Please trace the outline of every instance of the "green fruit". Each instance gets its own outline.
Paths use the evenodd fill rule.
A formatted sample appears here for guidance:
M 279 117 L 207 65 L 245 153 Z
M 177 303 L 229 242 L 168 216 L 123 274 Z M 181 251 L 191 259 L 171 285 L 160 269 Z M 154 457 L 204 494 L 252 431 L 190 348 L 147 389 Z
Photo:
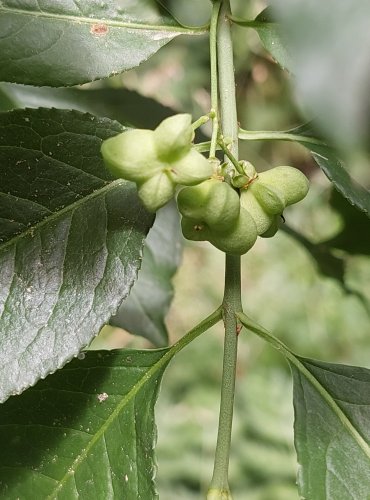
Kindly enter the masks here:
M 235 225 L 227 231 L 220 231 L 212 229 L 203 221 L 186 217 L 182 217 L 181 226 L 184 237 L 193 241 L 208 241 L 221 251 L 232 254 L 241 255 L 247 252 L 255 243 L 257 236 L 256 226 L 250 214 L 246 210 L 241 209 Z
M 285 199 L 283 191 L 279 187 L 279 185 L 275 185 L 271 183 L 267 183 L 260 179 L 262 173 L 258 178 L 251 183 L 248 189 L 253 194 L 260 204 L 265 211 L 267 213 L 271 215 L 277 215 L 282 213 L 286 205 Z
M 117 177 L 122 178 L 136 182 L 144 182 L 160 171 L 161 165 L 156 158 L 156 151 L 153 136 L 153 132 L 149 130 L 141 130 L 138 129 L 125 132 L 108 139 L 103 142 L 101 150 L 105 163 L 111 172 Z
M 227 230 L 233 227 L 238 219 L 240 208 L 240 203 L 238 193 L 226 183 L 215 179 L 209 179 L 196 186 L 183 188 L 179 193 L 177 200 L 179 211 L 184 216 L 193 219 L 203 221 L 212 229 Z
M 243 160 L 239 162 L 246 176 L 248 176 L 250 180 L 251 179 L 254 178 L 257 174 L 255 167 L 248 161 Z
M 169 201 L 175 195 L 175 185 L 165 172 L 160 172 L 138 186 L 138 194 L 147 210 L 151 212 L 155 212 Z
M 301 201 L 307 194 L 309 187 L 309 182 L 305 175 L 299 170 L 293 167 L 287 166 L 279 166 L 259 174 L 259 177 L 251 185 L 256 195 L 261 203 L 266 203 L 265 209 L 275 214 L 281 214 L 283 210 L 277 211 L 277 206 L 276 199 L 279 198 L 285 207 Z M 275 201 L 270 203 L 269 198 L 274 198 Z
M 166 162 L 173 162 L 180 158 L 190 151 L 192 141 L 194 137 L 194 132 L 191 123 L 192 118 L 190 114 L 177 114 L 162 121 L 154 131 L 154 140 L 158 158 Z
M 181 226 L 184 237 L 189 240 L 194 241 L 208 241 L 210 237 L 210 232 L 208 227 L 205 222 L 201 221 L 197 221 L 197 220 L 186 217 L 182 217 L 181 222 Z
M 255 244 L 257 237 L 257 232 L 256 225 L 252 217 L 245 209 L 241 208 L 236 224 L 228 231 L 221 232 L 215 231 L 210 231 L 210 236 L 209 241 L 217 248 L 223 252 L 238 255 L 244 254 Z
M 266 212 L 261 204 L 250 189 L 246 189 L 241 191 L 240 200 L 241 206 L 248 211 L 254 220 L 257 230 L 258 235 L 265 233 L 270 227 L 274 220 L 275 216 Z
M 279 228 L 280 217 L 279 215 L 275 215 L 273 220 L 270 226 L 264 233 L 260 234 L 260 237 L 265 238 L 269 238 L 274 236 L 278 230 Z
M 238 174 L 233 177 L 232 176 L 231 182 L 232 186 L 236 188 L 242 188 L 248 184 L 249 178 L 248 176 L 240 174 Z
M 309 188 L 309 182 L 306 176 L 299 170 L 293 167 L 287 166 L 279 166 L 261 174 L 263 177 L 263 182 L 273 182 L 278 183 L 279 187 L 283 192 L 285 198 L 286 206 L 294 204 L 302 200 L 307 195 Z
M 169 174 L 175 183 L 190 186 L 196 185 L 209 178 L 212 176 L 214 169 L 212 164 L 202 155 L 195 150 L 191 150 L 183 157 L 172 164 L 169 170 Z

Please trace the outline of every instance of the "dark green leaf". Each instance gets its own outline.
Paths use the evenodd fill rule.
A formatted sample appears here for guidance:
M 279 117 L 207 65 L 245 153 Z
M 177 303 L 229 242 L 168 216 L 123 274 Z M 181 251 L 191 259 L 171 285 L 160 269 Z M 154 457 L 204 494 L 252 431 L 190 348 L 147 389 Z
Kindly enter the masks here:
M 299 96 L 299 101 L 304 105 L 304 109 L 318 120 L 326 135 L 342 149 L 357 145 L 363 140 L 367 147 L 370 130 L 369 111 L 370 102 L 369 97 L 370 32 L 368 28 L 368 22 L 370 15 L 370 3 L 366 0 L 359 0 L 355 5 L 349 1 L 325 0 L 312 0 L 308 2 L 298 2 L 294 0 L 281 0 L 273 2 L 275 16 L 281 25 L 285 36 L 284 40 L 292 59 L 295 78 L 294 82 Z
M 297 363 L 291 363 L 294 381 L 295 433 L 295 441 L 300 467 L 298 479 L 300 492 L 303 498 L 319 500 L 334 500 L 350 498 L 356 500 L 363 500 L 370 497 L 370 429 L 368 424 L 370 419 L 370 369 L 326 363 L 297 357 Z
M 157 497 L 154 485 L 155 468 L 154 449 L 156 438 L 156 429 L 154 421 L 154 406 L 163 372 L 169 360 L 165 350 L 147 351 L 88 351 L 81 360 L 74 360 L 65 367 L 17 397 L 12 397 L 0 407 L 0 496 L 9 500 L 22 499 L 112 499 L 116 498 L 149 500 Z
M 69 86 L 107 77 L 137 66 L 156 52 L 165 44 L 182 33 L 189 34 L 197 34 L 203 30 L 183 27 L 153 1 L 143 0 L 136 2 L 129 0 L 120 0 L 119 5 L 114 0 L 107 0 L 100 2 L 96 0 L 61 1 L 44 0 L 41 4 L 28 0 L 3 0 L 0 5 L 0 31 L 2 35 L 0 42 L 0 80 L 34 85 Z
M 239 137 L 246 140 L 280 140 L 298 142 L 311 151 L 316 162 L 338 191 L 353 205 L 370 217 L 370 192 L 352 178 L 348 172 L 342 160 L 338 158 L 336 151 L 316 136 L 310 123 L 286 132 L 252 131 L 240 130 Z
M 307 142 L 302 144 L 309 148 L 312 153 L 315 160 L 321 169 L 333 184 L 338 191 L 348 200 L 351 205 L 354 205 L 369 217 L 370 217 L 370 192 L 351 177 L 346 168 L 342 160 L 337 157 L 335 151 L 331 148 L 325 145 L 321 145 Z
M 164 207 L 158 212 L 155 222 L 145 242 L 143 261 L 139 277 L 132 289 L 129 296 L 123 303 L 115 316 L 109 320 L 111 324 L 125 329 L 134 334 L 141 335 L 147 338 L 156 346 L 162 346 L 168 344 L 168 333 L 164 321 L 166 315 L 173 297 L 173 286 L 171 281 L 180 262 L 183 238 L 181 234 L 179 216 L 176 206 L 171 204 Z
M 335 256 L 331 252 L 330 246 L 325 243 L 314 243 L 302 234 L 285 224 L 281 229 L 291 236 L 305 248 L 315 260 L 321 274 L 336 279 L 342 286 L 346 288 L 344 280 L 345 262 L 343 258 Z
M 84 347 L 116 311 L 123 298 L 127 296 L 140 266 L 143 241 L 153 219 L 144 209 L 138 200 L 134 185 L 121 180 L 114 180 L 105 168 L 100 155 L 101 141 L 124 130 L 118 123 L 77 112 L 41 109 L 37 110 L 23 110 L 0 114 L 0 372 L 1 385 L 0 400 L 17 393 L 63 365 Z
M 273 58 L 282 68 L 290 70 L 292 65 L 290 56 L 288 52 L 284 38 L 284 33 L 280 25 L 273 19 L 271 7 L 268 7 L 260 13 L 255 20 L 245 20 L 234 17 L 232 18 L 233 22 L 241 26 L 250 27 L 256 30 L 265 49 L 271 54 Z
M 330 200 L 330 204 L 335 211 L 341 216 L 343 224 L 341 231 L 335 236 L 329 240 L 325 241 L 325 245 L 340 249 L 350 254 L 354 254 L 370 255 L 370 247 L 368 237 L 363 237 L 369 233 L 369 220 L 364 214 L 349 204 L 340 196 L 338 192 L 333 190 Z
M 337 153 L 334 149 L 323 142 L 315 135 L 311 124 L 307 124 L 287 132 L 293 136 L 292 140 L 296 140 L 311 151 L 316 162 L 338 191 L 348 200 L 350 204 L 355 206 L 366 214 L 370 218 L 370 192 L 352 178 L 348 172 L 342 160 L 338 158 Z
M 349 294 L 354 295 L 360 300 L 367 311 L 370 312 L 370 306 L 366 297 L 360 292 L 348 286 L 345 279 L 345 275 L 347 263 L 347 255 L 338 256 L 333 254 L 333 248 L 340 248 L 336 243 L 337 239 L 341 242 L 341 233 L 336 237 L 330 240 L 319 243 L 314 243 L 302 234 L 285 224 L 282 226 L 282 230 L 291 236 L 307 250 L 316 263 L 319 272 L 324 276 L 335 279 L 345 292 Z M 344 202 L 346 206 L 364 219 L 368 225 L 368 220 L 365 215 L 349 205 L 338 193 L 338 198 Z M 368 252 L 370 251 L 366 246 L 366 241 L 362 243 L 362 248 L 366 247 Z M 345 231 L 344 240 L 347 233 Z
M 277 338 L 243 313 L 237 314 L 243 325 L 276 348 L 289 362 L 292 370 L 294 383 L 295 441 L 300 466 L 298 474 L 298 481 L 301 497 L 310 500 L 334 500 L 345 499 L 364 500 L 370 497 L 370 484 L 370 369 L 326 363 L 319 361 L 302 358 L 296 355 Z
M 21 85 L 2 83 L 0 87 L 0 110 L 4 111 L 16 108 L 29 107 L 33 108 L 44 107 L 53 107 L 61 109 L 73 109 L 91 113 L 97 116 L 107 117 L 137 128 L 148 128 L 153 129 L 164 119 L 174 114 L 173 110 L 148 97 L 143 96 L 134 91 L 125 89 L 105 89 L 47 88 L 39 88 Z

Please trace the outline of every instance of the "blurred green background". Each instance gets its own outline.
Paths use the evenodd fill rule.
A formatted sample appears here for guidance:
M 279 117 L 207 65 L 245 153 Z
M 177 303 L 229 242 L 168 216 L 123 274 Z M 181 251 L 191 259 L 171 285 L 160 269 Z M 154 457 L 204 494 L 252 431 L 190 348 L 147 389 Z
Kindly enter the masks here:
M 370 367 L 369 309 L 366 300 L 370 300 L 369 243 L 360 251 L 331 250 L 331 255 L 341 260 L 345 286 L 334 279 L 321 275 L 315 261 L 307 250 L 290 236 L 281 231 L 271 240 L 259 239 L 253 250 L 243 257 L 243 292 L 245 312 L 273 332 L 299 354 L 329 361 Z M 280 355 L 251 334 L 242 331 L 240 341 L 230 481 L 235 500 L 298 500 L 295 482 L 297 467 L 293 444 L 292 386 L 288 365 Z M 158 487 L 161 500 L 193 500 L 203 498 L 211 476 L 217 428 L 222 359 L 222 327 L 218 326 L 198 339 L 174 360 L 165 374 L 156 412 L 158 427 Z M 94 85 L 133 89 L 179 111 L 191 112 L 194 118 L 210 111 L 208 38 L 200 36 L 193 39 L 179 37 L 136 70 Z M 302 123 L 294 98 L 292 77 L 280 69 L 263 49 L 256 33 L 250 29 L 234 27 L 235 63 L 239 117 L 242 126 L 249 129 L 285 130 Z M 297 166 L 311 178 L 311 188 L 308 197 L 301 203 L 285 212 L 287 223 L 315 243 L 329 241 L 345 228 L 346 203 L 340 213 L 333 208 L 331 185 L 302 147 L 289 143 L 243 142 L 240 148 L 240 157 L 251 161 L 260 170 L 283 164 Z M 224 263 L 223 254 L 207 244 L 192 244 L 186 242 L 182 264 L 175 278 L 175 297 L 167 321 L 172 343 L 219 305 L 222 299 Z M 185 23 L 198 25 L 208 20 L 211 2 L 195 0 L 165 2 L 174 14 Z M 104 333 L 112 346 L 127 345 L 148 348 L 148 341 L 110 330 Z M 266 6 L 264 2 L 233 1 L 234 14 L 252 19 Z M 367 229 L 366 234 L 350 233 L 350 240 L 370 241 L 367 221 L 360 218 Z M 344 288 L 349 288 L 365 296 L 364 300 Z M 206 125 L 203 130 L 206 135 L 209 131 Z

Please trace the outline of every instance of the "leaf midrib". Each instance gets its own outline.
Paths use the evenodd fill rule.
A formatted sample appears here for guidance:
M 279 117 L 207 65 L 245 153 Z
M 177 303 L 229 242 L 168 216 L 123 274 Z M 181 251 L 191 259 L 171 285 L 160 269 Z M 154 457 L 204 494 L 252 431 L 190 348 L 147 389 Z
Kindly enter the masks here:
M 268 342 L 283 354 L 292 365 L 306 378 L 322 397 L 358 445 L 368 459 L 370 460 L 370 447 L 361 434 L 357 430 L 347 416 L 339 406 L 331 395 L 313 374 L 309 370 L 299 358 L 282 342 L 272 334 L 249 318 L 243 313 L 238 313 L 238 316 L 245 328 L 249 329 Z
M 197 27 L 173 26 L 169 25 L 161 25 L 147 24 L 124 21 L 120 21 L 108 18 L 93 18 L 82 16 L 78 16 L 66 14 L 60 14 L 30 11 L 21 9 L 16 9 L 0 6 L 0 13 L 10 14 L 40 18 L 65 21 L 77 24 L 81 24 L 84 23 L 89 25 L 98 24 L 102 24 L 113 27 L 149 31 L 164 31 L 176 33 L 193 34 L 199 34 L 208 31 L 207 27 L 203 26 Z
M 79 454 L 67 471 L 58 483 L 58 485 L 48 496 L 45 500 L 54 500 L 58 491 L 60 491 L 71 476 L 71 471 L 74 475 L 80 465 L 87 456 L 91 449 L 101 437 L 103 437 L 106 431 L 120 414 L 128 403 L 134 398 L 142 387 L 172 358 L 176 351 L 173 346 L 172 348 L 167 348 L 163 349 L 164 353 L 162 357 L 144 373 L 142 377 L 132 388 L 129 393 L 124 396 L 110 415 L 105 421 L 97 432 L 94 434 L 89 442 L 83 450 L 81 454 Z
M 220 320 L 222 316 L 222 307 L 220 307 L 177 341 L 173 346 L 168 348 L 156 349 L 157 352 L 163 351 L 163 356 L 157 361 L 144 373 L 142 377 L 132 388 L 130 392 L 123 397 L 106 421 L 102 425 L 99 431 L 93 437 L 81 454 L 75 459 L 71 466 L 60 481 L 58 487 L 48 496 L 46 500 L 55 500 L 56 494 L 63 486 L 65 482 L 69 479 L 71 470 L 75 473 L 80 464 L 97 441 L 104 433 L 114 420 L 121 412 L 125 406 L 139 391 L 158 371 L 166 366 L 174 356 L 202 333 L 208 330 Z
M 67 206 L 53 213 L 49 216 L 41 220 L 41 221 L 30 227 L 25 231 L 21 233 L 16 235 L 4 243 L 0 245 L 0 252 L 4 251 L 6 248 L 15 244 L 20 240 L 30 235 L 32 236 L 35 231 L 37 231 L 44 226 L 49 224 L 61 217 L 69 212 L 72 212 L 80 206 L 93 199 L 105 194 L 107 192 L 114 189 L 127 183 L 127 181 L 119 179 L 109 183 L 109 184 L 95 190 L 91 193 L 78 200 Z
M 368 444 L 362 436 L 357 430 L 344 412 L 337 403 L 336 401 L 320 382 L 292 352 L 288 350 L 290 356 L 286 355 L 292 365 L 294 365 L 302 375 L 306 378 L 322 397 L 327 404 L 350 434 L 370 461 L 370 448 Z

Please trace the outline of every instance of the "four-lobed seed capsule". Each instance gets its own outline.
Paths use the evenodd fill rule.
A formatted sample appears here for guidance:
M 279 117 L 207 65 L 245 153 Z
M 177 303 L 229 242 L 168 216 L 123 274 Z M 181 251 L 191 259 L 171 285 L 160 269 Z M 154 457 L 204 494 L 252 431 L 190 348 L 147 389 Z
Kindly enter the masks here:
M 167 203 L 175 194 L 178 186 L 186 186 L 179 191 L 177 198 L 178 208 L 182 216 L 182 232 L 186 239 L 198 241 L 208 241 L 223 252 L 240 255 L 246 253 L 254 244 L 258 236 L 271 237 L 277 232 L 280 218 L 285 208 L 303 199 L 308 192 L 309 182 L 305 175 L 297 169 L 289 166 L 280 166 L 258 174 L 253 166 L 249 162 L 241 161 L 240 165 L 244 174 L 237 173 L 230 184 L 224 180 L 220 172 L 215 172 L 214 164 L 192 148 L 194 135 L 190 114 L 179 114 L 166 119 L 153 131 L 137 129 L 124 132 L 103 142 L 101 150 L 106 165 L 115 176 L 136 182 L 139 196 L 147 210 L 154 212 Z

